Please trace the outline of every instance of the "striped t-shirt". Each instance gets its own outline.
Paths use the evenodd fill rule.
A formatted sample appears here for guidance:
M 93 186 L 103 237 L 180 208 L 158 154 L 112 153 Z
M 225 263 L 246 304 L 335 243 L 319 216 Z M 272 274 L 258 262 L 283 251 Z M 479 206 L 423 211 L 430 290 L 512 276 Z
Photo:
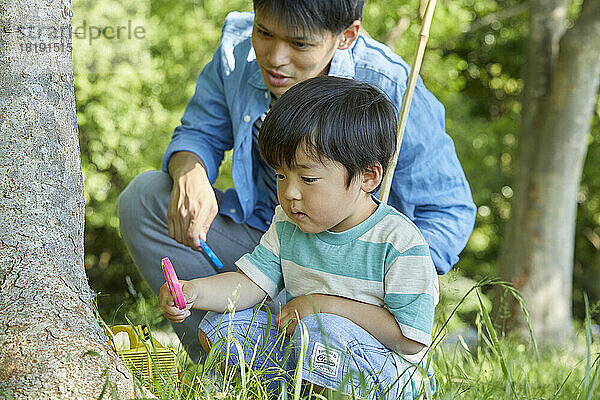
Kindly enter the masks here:
M 430 345 L 435 307 L 438 300 L 438 284 L 437 275 L 429 253 L 429 248 L 417 227 L 405 216 L 390 206 L 380 203 L 374 213 L 359 225 L 340 233 L 326 231 L 314 234 L 305 233 L 277 206 L 272 223 L 253 252 L 245 255 L 236 262 L 237 267 L 273 298 L 282 290 L 286 290 L 288 300 L 302 295 L 313 294 L 330 294 L 385 307 L 393 314 L 404 336 L 426 346 Z

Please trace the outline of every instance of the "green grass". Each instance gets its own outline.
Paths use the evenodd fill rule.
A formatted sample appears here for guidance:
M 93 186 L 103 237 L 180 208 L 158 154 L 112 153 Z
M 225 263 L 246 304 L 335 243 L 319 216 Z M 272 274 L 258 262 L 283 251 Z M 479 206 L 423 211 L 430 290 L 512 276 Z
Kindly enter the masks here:
M 507 379 L 496 352 L 490 348 L 480 348 L 475 355 L 459 349 L 452 351 L 436 349 L 434 365 L 440 388 L 435 398 L 452 399 L 491 399 L 504 398 L 527 399 L 584 399 L 587 392 L 583 383 L 587 370 L 584 361 L 585 353 L 566 349 L 546 349 L 536 356 L 532 349 L 516 340 L 504 339 L 499 344 L 503 351 L 502 359 L 511 378 Z M 600 393 L 597 389 L 590 392 L 590 398 L 600 399 Z M 597 345 L 594 351 L 597 358 L 598 350 Z M 594 367 L 598 370 L 597 363 Z
M 430 352 L 438 385 L 437 391 L 433 395 L 433 399 L 578 399 L 586 400 L 600 399 L 600 387 L 598 383 L 600 371 L 600 344 L 592 336 L 589 306 L 585 298 L 587 317 L 578 337 L 565 348 L 543 348 L 538 350 L 535 340 L 525 340 L 507 336 L 499 336 L 495 330 L 485 301 L 480 292 L 481 287 L 490 283 L 503 286 L 505 283 L 488 281 L 477 284 L 467 292 L 454 309 L 472 295 L 478 299 L 480 309 L 476 321 L 478 344 L 469 348 L 461 338 L 452 346 L 445 342 L 446 327 L 455 315 L 453 311 L 445 322 L 437 327 L 438 331 Z M 253 358 L 239 363 L 250 367 L 240 369 L 238 365 L 226 365 L 223 372 L 219 367 L 221 363 L 219 345 L 216 344 L 203 365 L 185 361 L 185 353 L 180 349 L 181 368 L 184 372 L 179 375 L 174 371 L 155 378 L 153 384 L 155 393 L 159 399 L 241 399 L 270 399 L 267 386 L 269 382 L 264 373 L 253 367 Z M 334 398 L 339 396 L 333 392 L 321 394 L 301 385 L 302 371 L 298 369 L 289 380 L 286 393 L 281 393 L 278 398 L 288 400 Z M 227 338 L 228 344 L 240 347 L 239 343 L 233 338 Z M 429 393 L 422 392 L 420 398 L 427 399 Z M 518 293 L 513 292 L 519 301 Z

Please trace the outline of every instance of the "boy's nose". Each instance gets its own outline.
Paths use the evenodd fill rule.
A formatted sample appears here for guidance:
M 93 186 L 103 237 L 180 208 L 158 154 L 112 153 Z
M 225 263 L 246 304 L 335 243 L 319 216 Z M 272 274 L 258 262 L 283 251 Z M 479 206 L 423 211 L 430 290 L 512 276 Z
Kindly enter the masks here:
M 301 193 L 297 186 L 292 184 L 287 184 L 284 190 L 284 195 L 287 200 L 299 200 L 301 197 Z

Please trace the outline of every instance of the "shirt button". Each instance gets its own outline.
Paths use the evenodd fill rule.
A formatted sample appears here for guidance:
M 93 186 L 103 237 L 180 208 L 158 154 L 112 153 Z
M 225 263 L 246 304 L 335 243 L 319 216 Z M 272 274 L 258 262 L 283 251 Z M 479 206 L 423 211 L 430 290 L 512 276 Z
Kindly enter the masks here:
M 265 92 L 264 94 L 266 100 L 267 98 L 268 100 L 269 96 L 268 92 Z
M 244 117 L 244 121 L 246 122 L 250 122 L 251 118 L 249 115 L 245 115 Z
M 236 209 L 233 209 L 233 208 L 229 210 L 231 213 L 235 214 L 236 213 Z

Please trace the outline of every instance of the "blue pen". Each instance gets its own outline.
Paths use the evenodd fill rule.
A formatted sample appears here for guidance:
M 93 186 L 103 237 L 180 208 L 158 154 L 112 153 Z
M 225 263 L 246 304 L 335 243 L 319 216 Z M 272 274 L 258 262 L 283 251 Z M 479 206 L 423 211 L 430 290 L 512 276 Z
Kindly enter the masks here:
M 200 240 L 200 245 L 202 249 L 205 253 L 211 260 L 215 266 L 219 269 L 223 268 L 223 264 L 216 255 L 205 242 L 201 239 Z

